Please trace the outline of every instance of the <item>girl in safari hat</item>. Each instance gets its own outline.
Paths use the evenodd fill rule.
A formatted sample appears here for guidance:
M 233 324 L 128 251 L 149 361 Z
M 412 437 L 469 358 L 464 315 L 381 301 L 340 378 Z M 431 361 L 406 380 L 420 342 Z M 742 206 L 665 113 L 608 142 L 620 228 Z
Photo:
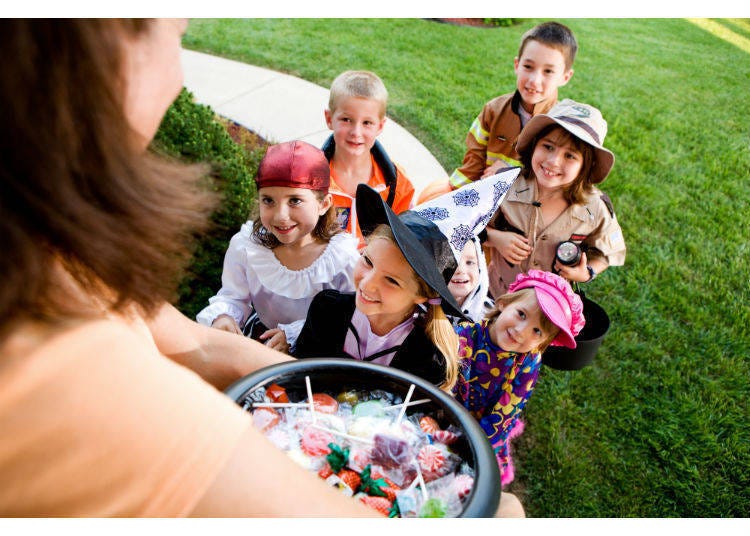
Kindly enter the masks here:
M 533 269 L 556 272 L 569 281 L 588 282 L 608 267 L 624 264 L 626 247 L 610 198 L 595 186 L 607 177 L 614 163 L 614 154 L 602 145 L 607 131 L 607 124 L 599 110 L 589 105 L 565 99 L 553 107 L 548 113 L 534 116 L 523 129 L 517 140 L 517 149 L 521 157 L 524 169 L 503 202 L 495 219 L 487 227 L 488 240 L 485 246 L 490 250 L 489 274 L 491 295 L 496 297 L 506 292 L 518 274 Z M 566 241 L 575 254 L 565 265 L 555 258 L 558 246 Z

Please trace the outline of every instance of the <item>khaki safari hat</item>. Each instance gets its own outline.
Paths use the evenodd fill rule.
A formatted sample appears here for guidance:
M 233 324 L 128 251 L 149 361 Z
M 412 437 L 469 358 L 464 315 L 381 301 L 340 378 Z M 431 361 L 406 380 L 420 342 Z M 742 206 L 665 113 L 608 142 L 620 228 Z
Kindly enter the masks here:
M 540 114 L 532 117 L 522 130 L 517 139 L 516 146 L 517 153 L 521 154 L 528 150 L 540 131 L 548 125 L 555 123 L 563 128 L 576 137 L 594 147 L 596 154 L 596 160 L 590 179 L 593 184 L 601 183 L 608 175 L 614 163 L 614 154 L 602 145 L 607 132 L 607 123 L 598 109 L 585 103 L 580 103 L 567 98 L 558 103 L 546 114 Z

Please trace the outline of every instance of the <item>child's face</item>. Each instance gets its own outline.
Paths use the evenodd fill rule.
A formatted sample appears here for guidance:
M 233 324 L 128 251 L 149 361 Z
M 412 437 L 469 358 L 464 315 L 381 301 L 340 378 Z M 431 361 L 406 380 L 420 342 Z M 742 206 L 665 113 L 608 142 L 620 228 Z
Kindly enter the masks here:
M 562 128 L 555 128 L 542 138 L 537 141 L 531 159 L 531 166 L 541 191 L 542 190 L 556 189 L 571 184 L 579 176 L 583 163 L 583 154 L 575 148 L 570 139 L 561 136 Z
M 317 193 L 308 189 L 275 186 L 259 188 L 259 214 L 262 225 L 271 232 L 284 245 L 305 245 L 313 240 L 311 233 L 315 228 L 319 219 L 328 209 L 331 205 L 331 195 L 326 195 L 323 200 L 319 202 Z
M 531 40 L 525 46 L 521 56 L 514 59 L 514 68 L 517 79 L 517 88 L 521 96 L 524 109 L 531 114 L 535 105 L 552 97 L 558 88 L 565 85 L 573 74 L 573 69 L 566 69 L 564 56 L 561 51 L 543 44 L 535 40 Z
M 479 283 L 479 266 L 477 256 L 477 249 L 474 241 L 469 241 L 464 247 L 458 267 L 454 273 L 447 287 L 459 305 L 462 305 L 469 294 L 476 288 Z
M 344 97 L 338 100 L 336 108 L 332 113 L 329 109 L 325 111 L 326 125 L 332 130 L 337 152 L 341 151 L 346 156 L 360 156 L 368 154 L 376 141 L 377 136 L 381 133 L 385 123 L 385 118 L 381 116 L 381 104 L 373 99 L 354 97 Z
M 489 329 L 490 338 L 494 344 L 507 351 L 524 353 L 537 349 L 547 334 L 543 330 L 541 323 L 541 311 L 534 294 L 509 304 L 502 307 L 502 313 L 494 320 Z
M 401 323 L 413 313 L 416 305 L 425 302 L 426 298 L 419 295 L 419 289 L 415 273 L 399 249 L 387 239 L 374 238 L 368 243 L 354 269 L 354 279 L 356 290 L 356 307 L 369 318 L 372 327 L 378 326 L 385 327 L 386 332 Z

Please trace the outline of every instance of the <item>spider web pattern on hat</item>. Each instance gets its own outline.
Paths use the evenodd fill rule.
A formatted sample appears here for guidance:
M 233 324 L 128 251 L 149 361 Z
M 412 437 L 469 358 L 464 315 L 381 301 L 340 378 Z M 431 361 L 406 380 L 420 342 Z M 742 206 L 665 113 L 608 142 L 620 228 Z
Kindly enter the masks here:
M 434 223 L 447 238 L 455 257 L 459 262 L 465 244 L 484 229 L 499 207 L 521 170 L 520 168 L 508 168 L 495 175 L 468 184 L 455 191 L 443 195 L 415 207 L 412 210 L 422 217 Z

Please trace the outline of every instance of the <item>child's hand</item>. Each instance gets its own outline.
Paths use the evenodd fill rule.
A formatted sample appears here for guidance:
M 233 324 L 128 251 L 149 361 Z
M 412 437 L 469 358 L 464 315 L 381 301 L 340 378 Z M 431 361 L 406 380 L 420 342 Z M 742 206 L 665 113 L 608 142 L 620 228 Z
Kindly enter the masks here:
M 480 179 L 495 175 L 501 170 L 505 168 L 510 167 L 508 163 L 501 159 L 499 159 L 491 165 L 487 167 L 481 176 Z
M 587 260 L 586 253 L 582 252 L 581 257 L 578 264 L 573 266 L 566 266 L 557 261 L 554 263 L 554 268 L 560 276 L 570 281 L 583 282 L 589 281 L 590 276 L 587 267 Z
M 242 331 L 237 323 L 231 316 L 225 314 L 221 314 L 212 322 L 212 327 L 218 329 L 241 335 L 242 335 Z
M 486 243 L 497 249 L 504 259 L 511 264 L 518 264 L 529 256 L 533 249 L 529 246 L 527 238 L 522 235 L 508 231 L 499 231 L 488 227 L 487 230 L 488 239 Z
M 259 336 L 260 341 L 262 341 L 268 346 L 273 349 L 280 351 L 284 353 L 288 353 L 289 349 L 284 331 L 275 327 L 274 329 L 269 329 Z

